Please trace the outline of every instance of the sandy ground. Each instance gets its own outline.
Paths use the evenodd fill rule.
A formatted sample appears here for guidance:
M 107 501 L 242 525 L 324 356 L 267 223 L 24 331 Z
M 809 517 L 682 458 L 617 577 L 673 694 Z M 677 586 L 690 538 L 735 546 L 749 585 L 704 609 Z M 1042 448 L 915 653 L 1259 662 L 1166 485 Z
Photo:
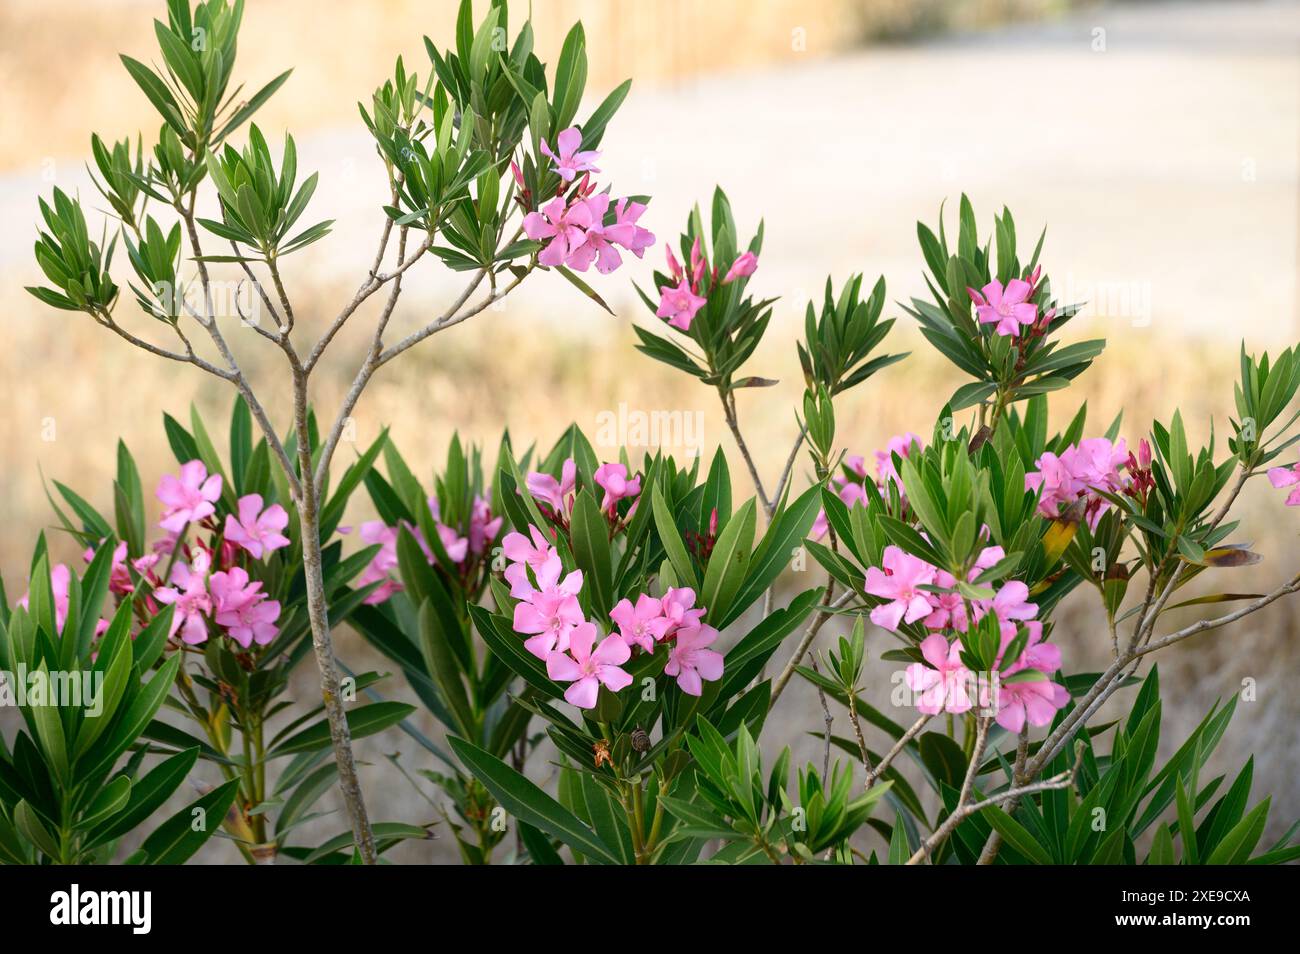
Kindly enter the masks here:
M 766 218 L 767 235 L 758 288 L 783 299 L 753 371 L 785 379 L 780 387 L 745 398 L 741 410 L 767 473 L 780 468 L 792 432 L 789 406 L 799 391 L 792 347 L 806 301 L 830 274 L 884 273 L 894 300 L 923 291 L 913 224 L 968 191 L 985 227 L 1004 202 L 1015 211 L 1023 241 L 1047 222 L 1045 262 L 1063 296 L 1091 302 L 1075 334 L 1108 337 L 1110 351 L 1054 409 L 1061 423 L 1086 396 L 1100 429 L 1123 406 L 1133 426 L 1179 407 L 1206 432 L 1210 415 L 1225 427 L 1239 338 L 1257 349 L 1296 342 L 1300 9 L 1293 3 L 1170 3 L 1138 8 L 1105 6 L 1060 20 L 909 46 L 879 47 L 765 71 L 699 78 L 634 93 L 610 132 L 601 164 L 618 194 L 647 192 L 656 198 L 644 222 L 666 239 L 717 180 L 729 191 L 743 228 Z M 514 433 L 548 442 L 563 429 L 554 407 L 590 427 L 599 411 L 619 408 L 702 410 L 706 452 L 729 442 L 707 391 L 674 378 L 631 351 L 628 319 L 640 309 L 627 278 L 648 279 L 650 263 L 636 263 L 598 286 L 621 316 L 609 319 L 556 280 L 531 281 L 503 308 L 445 338 L 377 380 L 357 416 L 359 441 L 389 421 L 408 458 L 428 468 L 440 457 L 453 426 L 489 444 L 506 422 Z M 56 185 L 90 191 L 76 161 L 60 158 L 51 167 L 0 177 L 0 299 L 9 346 L 0 352 L 0 376 L 10 384 L 0 435 L 7 456 L 0 472 L 0 568 L 11 591 L 21 592 L 30 539 L 48 520 L 36 466 L 107 506 L 112 447 L 119 434 L 158 468 L 168 463 L 157 407 L 181 412 L 196 390 L 201 406 L 225 413 L 228 398 L 216 386 L 127 350 L 81 320 L 34 307 L 19 289 L 36 277 L 29 261 L 36 197 Z M 1169 749 L 1214 701 L 1257 679 L 1258 702 L 1241 704 L 1216 770 L 1234 770 L 1250 751 L 1258 755 L 1256 793 L 1274 793 L 1273 830 L 1280 834 L 1300 812 L 1295 760 L 1300 704 L 1287 688 L 1298 669 L 1294 613 L 1280 606 L 1240 628 L 1176 650 L 1162 664 Z M 356 283 L 378 229 L 379 180 L 362 128 L 350 124 L 301 137 L 301 167 L 321 170 L 316 216 L 338 218 L 336 235 L 288 266 L 303 326 L 319 326 Z M 933 357 L 919 354 L 847 400 L 840 429 L 855 450 L 868 451 L 905 427 L 924 431 L 958 380 Z M 417 819 L 429 809 L 403 782 L 392 783 L 382 753 L 401 749 L 412 767 L 425 767 L 405 737 L 391 735 L 362 743 L 375 818 Z M 1291 520 L 1266 487 L 1247 497 L 1247 533 L 1268 556 L 1261 585 L 1289 570 L 1300 554 Z M 814 694 L 795 684 L 770 718 L 766 746 L 793 745 L 799 759 L 821 760 L 807 732 L 821 724 Z M 1093 668 L 1105 660 L 1104 638 L 1083 630 L 1086 615 L 1071 608 L 1061 622 L 1070 669 Z M 413 326 L 451 293 L 452 285 L 431 272 L 413 275 L 401 327 Z M 348 354 L 361 332 L 337 345 L 319 397 L 330 408 L 350 376 Z M 278 394 L 276 368 L 243 342 L 261 387 Z M 402 848 L 402 860 L 448 860 L 450 845 Z M 363 651 L 344 637 L 342 655 L 366 669 Z M 898 347 L 924 345 L 902 321 Z M 310 698 L 312 674 L 303 670 L 299 689 Z

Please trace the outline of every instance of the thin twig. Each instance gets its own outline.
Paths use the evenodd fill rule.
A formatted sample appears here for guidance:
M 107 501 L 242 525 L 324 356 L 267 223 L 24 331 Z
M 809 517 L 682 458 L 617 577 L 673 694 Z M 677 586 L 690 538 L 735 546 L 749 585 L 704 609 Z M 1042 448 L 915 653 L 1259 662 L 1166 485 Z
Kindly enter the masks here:
M 771 704 L 774 705 L 805 655 L 809 647 L 826 621 L 840 608 L 853 599 L 856 594 L 851 590 L 847 590 L 826 609 L 821 610 L 805 630 L 795 651 L 772 685 Z
M 432 245 L 432 236 L 425 239 L 412 255 L 399 263 L 391 273 L 377 273 L 379 259 L 366 282 L 360 287 L 354 297 L 339 313 L 305 360 L 304 367 L 310 371 L 320 359 L 331 342 L 351 317 L 363 304 L 386 284 L 395 281 L 419 260 Z M 384 245 L 388 241 L 385 235 Z
M 903 734 L 881 760 L 874 770 L 868 771 L 867 783 L 869 789 L 884 773 L 912 739 L 916 737 L 933 716 L 928 714 L 922 714 Z
M 793 470 L 794 465 L 807 433 L 807 425 L 803 424 L 801 428 L 782 471 L 774 492 L 772 502 L 773 507 L 778 505 L 783 496 Z M 769 519 L 773 515 L 769 513 Z
M 848 715 L 859 750 L 860 759 L 864 767 L 867 780 L 864 790 L 871 787 L 870 779 L 873 775 L 873 769 L 869 753 L 861 726 L 855 703 L 857 692 L 856 685 L 849 694 L 849 704 L 847 708 Z
M 230 379 L 244 399 L 267 440 L 268 444 L 280 463 L 295 499 L 301 499 L 302 490 L 295 468 L 258 398 L 247 381 L 233 353 L 226 342 L 219 328 L 214 314 L 210 278 L 202 252 L 195 222 L 193 195 L 189 207 L 179 205 L 178 209 L 184 222 L 199 274 L 204 296 L 206 320 L 200 321 L 230 369 Z
M 963 805 L 948 816 L 939 828 L 926 841 L 922 846 L 908 861 L 908 865 L 920 864 L 965 819 L 992 806 L 1019 799 L 1026 795 L 1052 790 L 1064 789 L 1073 784 L 1076 770 L 1072 769 L 1055 777 L 1039 782 L 1013 788 L 975 803 Z
M 1287 583 L 1270 593 L 1229 614 L 1213 619 L 1200 621 L 1145 645 L 1132 648 L 1117 660 L 1100 676 L 1086 695 L 1076 704 L 1076 708 L 1045 741 L 1027 767 L 1026 779 L 1035 778 L 1060 751 L 1078 729 L 1124 682 L 1124 669 L 1141 657 L 1201 633 L 1227 625 L 1256 612 L 1281 597 L 1300 590 L 1300 573 Z
M 767 496 L 754 460 L 740 430 L 735 403 L 734 393 L 719 387 L 719 393 L 724 412 L 724 417 L 747 467 L 760 502 L 769 519 L 774 512 L 775 502 Z
M 1013 787 L 1023 785 L 1029 745 L 1028 723 L 1022 727 L 1019 737 L 1016 758 L 1013 769 L 1012 780 Z M 977 865 L 991 865 L 1000 850 L 1003 840 L 1000 832 L 994 829 L 990 834 L 977 861 Z M 1009 814 L 1014 814 L 1020 800 L 1018 796 L 1005 804 L 1004 810 Z

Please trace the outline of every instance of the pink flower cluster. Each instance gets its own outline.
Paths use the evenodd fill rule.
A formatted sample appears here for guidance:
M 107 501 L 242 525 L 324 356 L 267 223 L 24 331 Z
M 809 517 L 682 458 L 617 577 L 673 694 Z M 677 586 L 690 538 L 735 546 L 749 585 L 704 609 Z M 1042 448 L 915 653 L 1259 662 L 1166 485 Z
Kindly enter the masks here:
M 155 491 L 164 508 L 159 525 L 167 534 L 153 544 L 150 552 L 128 562 L 128 543 L 118 542 L 111 557 L 109 591 L 119 598 L 136 593 L 135 575 L 149 584 L 142 609 L 155 615 L 163 604 L 176 606 L 168 637 L 179 635 L 185 644 L 202 644 L 209 638 L 209 622 L 247 650 L 253 643 L 264 646 L 275 638 L 281 605 L 262 591 L 262 582 L 251 579 L 247 570 L 238 564 L 241 550 L 254 560 L 263 560 L 291 542 L 283 533 L 288 523 L 288 514 L 279 504 L 266 507 L 260 494 L 245 495 L 237 501 L 236 513 L 227 515 L 224 528 L 214 519 L 222 488 L 221 475 L 209 475 L 202 461 L 194 460 L 183 464 L 178 475 L 163 475 Z M 60 563 L 50 570 L 57 628 L 61 630 L 68 614 L 71 571 Z M 202 543 L 187 545 L 182 536 L 191 525 L 200 526 L 223 538 L 217 552 Z M 186 553 L 188 561 L 176 560 L 166 581 L 156 572 L 163 555 Z M 95 633 L 102 636 L 109 623 L 101 618 Z M 83 552 L 87 563 L 95 557 L 94 547 Z M 17 605 L 28 606 L 27 595 Z
M 942 712 L 961 714 L 976 706 L 994 710 L 996 722 L 1009 732 L 1019 734 L 1026 724 L 1037 727 L 1050 724 L 1058 711 L 1068 704 L 1069 694 L 1065 688 L 1047 678 L 1008 682 L 1008 677 L 1030 670 L 1049 675 L 1061 668 L 1060 648 L 1042 642 L 1042 623 L 1031 621 L 1024 624 L 1029 633 L 1025 649 L 1017 660 L 998 659 L 998 679 L 981 679 L 961 663 L 962 644 L 959 638 L 950 644 L 945 636 L 935 633 L 921 642 L 920 649 L 926 664 L 914 663 L 905 671 L 905 682 L 917 696 L 917 711 L 932 715 Z M 1015 636 L 1015 628 L 1011 626 L 1009 636 L 1005 626 L 1002 644 L 1003 653 Z
M 560 478 L 541 472 L 530 472 L 525 479 L 526 488 L 533 497 L 547 508 L 547 514 L 561 524 L 566 524 L 571 515 L 577 490 L 577 474 L 575 461 L 569 457 L 562 465 Z M 594 481 L 603 492 L 600 508 L 612 520 L 616 515 L 620 500 L 638 498 L 641 488 L 641 475 L 632 477 L 623 463 L 611 462 L 600 465 L 593 474 Z M 626 516 L 630 518 L 638 505 L 635 499 Z
M 695 316 L 708 300 L 704 292 L 711 291 L 714 285 L 726 285 L 754 274 L 758 265 L 757 255 L 748 250 L 734 260 L 719 283 L 716 268 L 706 276 L 706 264 L 701 249 L 700 240 L 696 238 L 691 248 L 689 275 L 670 247 L 665 245 L 668 269 L 675 283 L 659 287 L 661 298 L 655 316 L 665 319 L 668 324 L 683 331 L 688 331 Z
M 897 453 L 901 458 L 908 458 L 914 446 L 923 450 L 925 446 L 921 436 L 909 432 L 889 438 L 886 448 L 876 451 L 876 486 L 883 491 L 892 482 L 902 495 L 902 480 L 893 463 L 893 454 Z M 856 505 L 866 506 L 868 498 L 864 488 L 868 475 L 863 455 L 847 455 L 844 459 L 844 468 L 851 473 L 836 472 L 830 479 L 840 500 L 850 509 Z M 828 530 L 828 520 L 823 509 L 816 519 L 811 530 L 812 539 L 820 539 Z
M 209 637 L 209 620 L 243 648 L 270 643 L 277 634 L 281 604 L 262 591 L 263 582 L 251 579 L 247 570 L 235 564 L 237 551 L 243 550 L 254 560 L 262 560 L 291 543 L 283 532 L 288 526 L 288 514 L 278 503 L 266 507 L 260 494 L 247 494 L 237 501 L 236 513 L 228 514 L 224 526 L 220 567 L 213 571 L 214 552 L 200 544 L 190 548 L 189 562 L 175 562 L 168 580 L 161 580 L 152 572 L 159 559 L 158 551 L 135 560 L 132 567 L 156 585 L 150 599 L 175 608 L 169 636 L 179 633 L 186 644 L 203 644 Z M 202 461 L 194 460 L 182 465 L 180 476 L 165 475 L 155 492 L 166 508 L 160 526 L 172 535 L 159 549 L 169 553 L 185 543 L 178 536 L 188 525 L 209 523 L 222 490 L 221 475 L 208 475 Z M 129 586 L 130 578 L 124 567 L 126 552 L 123 545 L 114 554 L 113 578 L 122 586 Z
M 529 537 L 515 531 L 503 538 L 503 551 L 510 563 L 504 572 L 512 597 L 520 601 L 514 607 L 513 629 L 527 638 L 523 644 L 530 653 L 545 661 L 550 679 L 571 683 L 564 693 L 566 701 L 582 709 L 594 708 L 601 684 L 613 693 L 629 686 L 633 677 L 622 668 L 634 651 L 651 652 L 663 644 L 669 654 L 664 670 L 686 694 L 700 696 L 703 682 L 722 678 L 723 656 L 708 647 L 717 639 L 717 631 L 703 622 L 705 608 L 695 606 L 695 592 L 688 588 L 670 588 L 661 599 L 641 594 L 635 604 L 624 598 L 610 611 L 610 619 L 619 629 L 600 639 L 597 625 L 584 617 L 578 598 L 584 580 L 580 569 L 564 575 L 560 554 L 540 529 L 529 527 Z
M 204 643 L 208 638 L 208 620 L 225 629 L 225 634 L 247 650 L 252 644 L 267 645 L 278 633 L 277 622 L 281 606 L 261 591 L 262 582 L 251 580 L 246 570 L 237 566 L 211 573 L 211 553 L 197 546 L 189 565 L 177 562 L 171 575 L 171 586 L 157 588 L 153 595 L 161 603 L 175 606 L 170 635 L 175 636 L 180 631 L 182 641 L 191 645 Z
M 992 598 L 967 601 L 956 589 L 957 580 L 950 574 L 892 545 L 883 550 L 881 567 L 868 567 L 864 588 L 867 593 L 886 601 L 869 612 L 872 622 L 895 633 L 901 623 L 919 623 L 935 632 L 919 645 L 928 666 L 914 662 L 905 672 L 907 686 L 918 694 L 917 709 L 926 714 L 966 712 L 983 695 L 982 705 L 996 702 L 998 724 L 1018 733 L 1028 719 L 1030 725 L 1044 725 L 1069 699 L 1064 689 L 1046 678 L 1061 667 L 1058 647 L 1042 643 L 1042 623 L 1035 619 L 1038 605 L 1028 602 L 1029 590 L 1023 582 L 1012 580 L 1003 584 Z M 1004 653 L 1022 625 L 1029 631 L 1027 647 L 1017 660 L 998 659 L 997 667 L 1003 678 L 1026 669 L 1044 672 L 1045 678 L 998 686 L 995 700 L 988 691 L 971 687 L 976 677 L 961 663 L 961 638 L 950 643 L 942 631 L 968 632 L 972 619 L 977 622 L 990 613 L 998 620 Z M 984 547 L 969 575 L 971 581 L 1006 557 L 1002 547 Z
M 1039 470 L 1025 475 L 1025 490 L 1040 491 L 1039 510 L 1045 517 L 1056 518 L 1062 508 L 1068 508 L 1081 499 L 1086 499 L 1085 512 L 1090 527 L 1095 528 L 1101 516 L 1111 504 L 1096 492 L 1125 493 L 1129 485 L 1128 477 L 1119 470 L 1129 462 L 1124 439 L 1112 444 L 1107 438 L 1090 438 L 1068 446 L 1059 456 L 1047 451 L 1035 462 Z M 1150 464 L 1150 446 L 1143 446 L 1140 457 Z
M 579 172 L 584 173 L 584 179 L 567 199 L 562 193 L 536 211 L 528 212 L 523 221 L 523 228 L 529 239 L 546 243 L 538 258 L 538 263 L 547 267 L 567 266 L 575 271 L 586 271 L 594 262 L 599 273 L 608 274 L 622 265 L 620 247 L 641 258 L 655 240 L 654 235 L 637 224 L 647 207 L 643 204 L 624 198 L 617 201 L 610 216 L 611 196 L 606 192 L 596 192 L 589 173 L 600 171 L 591 163 L 600 153 L 579 150 L 583 134 L 575 127 L 561 132 L 557 138 L 558 154 L 543 140 L 540 147 L 542 153 L 554 162 L 554 168 L 566 185 L 573 182 Z
M 430 496 L 427 502 L 442 549 L 457 568 L 463 569 L 487 552 L 502 527 L 502 516 L 493 516 L 489 502 L 483 496 L 475 496 L 471 505 L 468 530 L 466 536 L 441 521 L 440 506 L 436 497 Z M 379 545 L 380 549 L 357 579 L 356 585 L 361 588 L 376 582 L 380 584 L 364 600 L 365 604 L 376 605 L 384 602 L 402 588 L 402 584 L 390 576 L 398 565 L 397 546 L 400 530 L 399 526 L 388 526 L 382 521 L 366 521 L 359 526 L 358 536 L 365 546 Z M 429 565 L 437 565 L 437 555 L 418 526 L 404 521 L 403 526 L 410 532 L 420 546 Z M 348 533 L 351 528 L 340 528 L 341 533 Z

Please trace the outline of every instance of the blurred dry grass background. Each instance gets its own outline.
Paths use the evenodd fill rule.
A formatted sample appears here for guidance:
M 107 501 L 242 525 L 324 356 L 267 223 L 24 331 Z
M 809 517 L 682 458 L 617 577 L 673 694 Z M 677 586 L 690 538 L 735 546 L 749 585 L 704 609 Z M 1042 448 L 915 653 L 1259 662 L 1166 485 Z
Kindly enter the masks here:
M 751 370 L 782 383 L 741 397 L 741 420 L 765 474 L 779 471 L 794 433 L 792 408 L 800 392 L 793 341 L 801 332 L 803 304 L 832 272 L 838 285 L 852 270 L 887 276 L 891 302 L 924 292 L 912 223 L 933 220 L 940 201 L 970 191 L 984 227 L 1004 201 L 1016 212 L 1023 243 L 1049 222 L 1045 259 L 1057 287 L 1092 302 L 1073 335 L 1108 337 L 1109 349 L 1071 391 L 1053 398 L 1054 423 L 1061 426 L 1085 398 L 1098 432 L 1123 408 L 1130 440 L 1179 406 L 1199 436 L 1227 430 L 1239 338 L 1258 350 L 1297 340 L 1297 169 L 1300 20 L 1294 3 L 1084 5 L 1032 0 L 993 2 L 798 0 L 651 3 L 535 0 L 539 48 L 554 52 L 574 16 L 586 21 L 595 96 L 630 74 L 638 85 L 607 137 L 602 165 L 617 194 L 646 191 L 656 197 L 645 224 L 668 239 L 717 179 L 730 191 L 743 230 L 766 216 L 768 239 L 756 289 L 783 297 Z M 170 464 L 159 409 L 182 415 L 193 397 L 210 420 L 228 414 L 230 394 L 218 383 L 135 352 L 81 320 L 42 308 L 21 290 L 39 277 L 29 259 L 38 196 L 56 185 L 92 194 L 82 168 L 90 129 L 117 139 L 155 121 L 115 58 L 119 50 L 147 59 L 161 2 L 4 2 L 0 18 L 0 305 L 5 334 L 0 376 L 8 385 L 0 427 L 0 571 L 12 596 L 22 592 L 33 536 L 51 522 L 37 467 L 108 508 L 114 443 L 124 437 L 150 480 Z M 703 411 L 703 452 L 732 447 L 712 393 L 634 352 L 628 319 L 645 320 L 628 279 L 647 280 L 648 262 L 595 282 L 620 317 L 603 316 L 563 283 L 538 276 L 502 307 L 425 345 L 375 379 L 356 416 L 359 443 L 388 423 L 408 459 L 428 475 L 454 431 L 492 447 L 507 424 L 518 441 L 549 445 L 571 419 L 593 429 L 601 412 L 618 409 Z M 286 267 L 305 339 L 351 294 L 372 251 L 383 187 L 353 106 L 389 73 L 396 53 L 423 72 L 422 34 L 446 42 L 456 3 L 258 0 L 249 3 L 237 74 L 254 86 L 290 65 L 295 76 L 257 118 L 269 132 L 294 131 L 305 168 L 322 170 L 315 216 L 338 218 L 336 234 Z M 1240 704 L 1218 771 L 1258 753 L 1257 792 L 1273 792 L 1278 834 L 1300 813 L 1294 753 L 1300 741 L 1295 610 L 1281 604 L 1237 627 L 1189 642 L 1162 656 L 1169 747 L 1218 699 L 1257 679 L 1259 702 Z M 848 449 L 868 453 L 905 428 L 925 433 L 960 378 L 902 319 L 888 346 L 914 355 L 849 396 L 837 416 Z M 1253 587 L 1294 571 L 1297 516 L 1261 481 L 1243 497 L 1241 537 L 1265 555 Z M 383 752 L 401 749 L 415 768 L 426 763 L 402 735 L 363 743 L 376 817 L 416 819 L 426 810 L 402 784 L 385 784 Z M 821 725 L 814 695 L 794 685 L 768 723 L 767 743 L 795 745 L 797 758 L 821 760 L 807 732 Z M 1085 602 L 1065 606 L 1058 631 L 1071 669 L 1101 668 L 1109 650 Z M 331 411 L 346 387 L 369 312 L 363 312 L 322 369 L 317 402 Z M 412 277 L 402 311 L 409 327 L 446 300 L 454 283 L 430 269 Z M 280 365 L 252 335 L 234 335 L 260 389 L 286 400 Z M 443 844 L 402 848 L 402 860 L 449 859 Z M 339 652 L 360 669 L 376 664 L 345 634 Z M 303 669 L 298 689 L 312 697 L 312 673 Z

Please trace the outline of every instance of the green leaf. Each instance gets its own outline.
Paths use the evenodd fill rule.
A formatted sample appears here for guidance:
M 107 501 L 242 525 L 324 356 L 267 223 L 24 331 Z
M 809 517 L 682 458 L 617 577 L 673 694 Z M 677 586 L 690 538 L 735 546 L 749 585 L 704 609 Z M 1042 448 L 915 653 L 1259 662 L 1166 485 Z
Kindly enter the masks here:
M 399 722 L 415 712 L 416 707 L 408 704 L 389 701 L 367 704 L 348 711 L 346 718 L 353 740 L 377 733 Z M 324 747 L 330 744 L 331 739 L 328 721 L 322 721 L 288 738 L 269 753 L 268 759 Z
M 1031 833 L 995 804 L 983 809 L 981 814 L 1009 845 L 1035 863 L 1041 865 L 1052 865 L 1052 858 Z
M 88 807 L 77 821 L 77 828 L 88 829 L 118 813 L 128 802 L 131 791 L 131 781 L 127 775 L 119 775 L 102 788 Z
M 372 825 L 372 832 L 377 842 L 417 839 L 426 839 L 431 836 L 427 830 L 418 826 L 397 822 L 377 822 Z M 305 863 L 312 864 L 334 853 L 354 845 L 354 835 L 348 830 L 329 839 L 304 858 Z
M 15 826 L 27 839 L 49 858 L 62 861 L 57 843 L 41 821 L 37 813 L 26 800 L 17 803 L 13 813 Z
M 477 721 L 458 668 L 444 631 L 439 627 L 437 615 L 429 598 L 422 602 L 419 612 L 419 628 L 422 652 L 427 666 L 440 694 L 447 703 L 457 722 L 456 730 L 466 734 L 474 732 Z
M 607 616 L 613 604 L 613 571 L 608 524 L 589 489 L 584 488 L 576 497 L 571 520 L 571 533 L 573 556 L 578 568 L 583 571 L 584 591 L 590 594 L 593 614 L 603 618 Z
M 173 792 L 181 785 L 196 762 L 198 755 L 198 748 L 192 748 L 171 756 L 158 764 L 131 787 L 130 798 L 126 806 L 113 817 L 108 819 L 95 831 L 91 833 L 86 844 L 87 849 L 112 841 L 141 824 L 166 802 Z
M 556 271 L 560 274 L 587 297 L 593 301 L 612 316 L 617 316 L 614 311 L 599 294 L 584 281 L 566 267 L 557 265 Z
M 453 736 L 448 739 L 452 749 L 464 765 L 517 820 L 525 822 L 558 839 L 586 858 L 609 864 L 619 864 L 617 855 L 571 812 L 518 772 L 484 750 L 460 738 Z
M 218 829 L 238 794 L 239 779 L 231 779 L 180 810 L 156 829 L 141 845 L 150 865 L 179 865 L 189 859 Z
M 733 622 L 773 584 L 793 559 L 795 549 L 803 542 L 816 518 L 821 502 L 821 485 L 814 484 L 792 503 L 783 509 L 769 526 L 751 559 L 748 573 L 726 615 L 711 624 L 720 629 Z
M 184 139 L 188 131 L 177 103 L 165 84 L 150 68 L 128 56 L 122 55 L 121 59 L 128 72 L 136 82 L 169 126 Z
M 722 531 L 710 555 L 704 578 L 702 606 L 707 607 L 710 621 L 728 618 L 728 612 L 748 572 L 756 527 L 757 513 L 755 500 L 751 498 L 739 510 Z
M 128 706 L 115 721 L 110 731 L 100 743 L 78 759 L 76 775 L 80 778 L 93 778 L 99 773 L 109 770 L 120 755 L 139 738 L 167 697 L 174 683 L 181 661 L 181 654 L 177 653 L 163 663 L 149 682 L 136 693 Z
M 655 485 L 652 494 L 653 515 L 660 539 L 677 576 L 679 585 L 699 591 L 699 580 L 693 563 L 686 549 L 676 522 L 659 486 Z M 713 624 L 721 629 L 721 624 Z
M 56 779 L 65 785 L 69 780 L 69 757 L 60 708 L 53 700 L 41 705 L 31 705 L 30 711 L 40 743 L 50 769 Z M 43 661 L 38 670 L 48 685 L 49 673 Z
M 1229 831 L 1205 860 L 1206 865 L 1229 865 L 1242 864 L 1247 860 L 1263 833 L 1267 820 L 1271 800 L 1266 798 Z

